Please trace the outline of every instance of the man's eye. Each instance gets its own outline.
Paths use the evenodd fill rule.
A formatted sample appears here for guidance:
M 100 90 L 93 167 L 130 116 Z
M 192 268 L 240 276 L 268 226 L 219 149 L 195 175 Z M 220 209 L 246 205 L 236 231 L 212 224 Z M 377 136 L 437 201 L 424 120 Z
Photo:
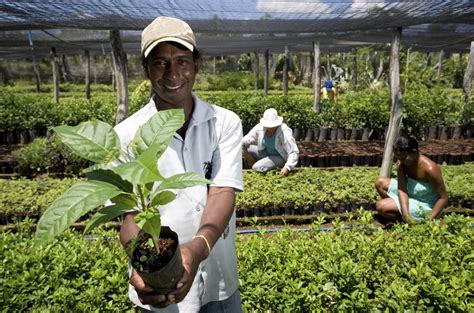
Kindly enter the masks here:
M 153 65 L 158 66 L 166 66 L 166 61 L 162 60 L 157 60 L 153 62 Z

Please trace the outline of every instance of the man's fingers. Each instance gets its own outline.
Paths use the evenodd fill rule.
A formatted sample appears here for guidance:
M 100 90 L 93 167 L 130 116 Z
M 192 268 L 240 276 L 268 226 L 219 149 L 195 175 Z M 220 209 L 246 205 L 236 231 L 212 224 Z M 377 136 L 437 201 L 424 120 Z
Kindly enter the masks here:
M 132 285 L 134 286 L 137 291 L 142 292 L 150 292 L 154 290 L 150 287 L 151 286 L 146 285 L 142 278 L 141 278 L 135 270 L 134 271 L 133 269 L 132 274 L 129 280 Z

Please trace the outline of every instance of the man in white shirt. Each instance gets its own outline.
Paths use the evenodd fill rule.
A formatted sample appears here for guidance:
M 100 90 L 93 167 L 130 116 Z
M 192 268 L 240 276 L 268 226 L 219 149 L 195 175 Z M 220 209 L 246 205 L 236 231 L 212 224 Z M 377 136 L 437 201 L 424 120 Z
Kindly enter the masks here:
M 170 145 L 157 163 L 159 171 L 165 177 L 185 172 L 195 172 L 214 181 L 210 186 L 203 185 L 177 190 L 176 200 L 160 208 L 162 225 L 168 226 L 178 234 L 183 263 L 184 271 L 174 290 L 166 295 L 155 294 L 131 268 L 129 293 L 131 300 L 145 312 L 153 311 L 180 312 L 241 312 L 240 294 L 238 290 L 237 265 L 235 246 L 235 191 L 243 191 L 241 150 L 242 128 L 240 120 L 236 114 L 230 111 L 202 101 L 193 94 L 192 90 L 198 68 L 199 57 L 193 32 L 187 23 L 178 19 L 167 17 L 158 17 L 142 31 L 142 47 L 143 65 L 153 90 L 153 95 L 148 104 L 130 117 L 115 127 L 121 141 L 124 152 L 140 126 L 160 110 L 184 108 L 185 124 L 175 134 Z M 119 237 L 124 245 L 140 232 L 131 213 L 124 217 Z

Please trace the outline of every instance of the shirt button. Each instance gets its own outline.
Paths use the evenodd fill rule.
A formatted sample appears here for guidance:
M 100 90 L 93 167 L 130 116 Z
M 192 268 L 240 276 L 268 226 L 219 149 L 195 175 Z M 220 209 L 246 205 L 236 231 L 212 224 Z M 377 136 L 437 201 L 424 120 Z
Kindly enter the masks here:
M 196 211 L 200 212 L 198 211 L 200 211 L 200 207 L 198 205 L 196 208 Z

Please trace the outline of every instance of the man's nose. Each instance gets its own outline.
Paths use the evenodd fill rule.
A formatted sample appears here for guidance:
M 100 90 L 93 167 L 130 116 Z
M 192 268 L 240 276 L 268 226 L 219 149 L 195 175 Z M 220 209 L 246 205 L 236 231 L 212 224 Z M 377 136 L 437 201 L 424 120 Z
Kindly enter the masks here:
M 167 77 L 173 78 L 177 77 L 178 70 L 177 68 L 177 64 L 174 62 L 168 62 L 165 73 Z

